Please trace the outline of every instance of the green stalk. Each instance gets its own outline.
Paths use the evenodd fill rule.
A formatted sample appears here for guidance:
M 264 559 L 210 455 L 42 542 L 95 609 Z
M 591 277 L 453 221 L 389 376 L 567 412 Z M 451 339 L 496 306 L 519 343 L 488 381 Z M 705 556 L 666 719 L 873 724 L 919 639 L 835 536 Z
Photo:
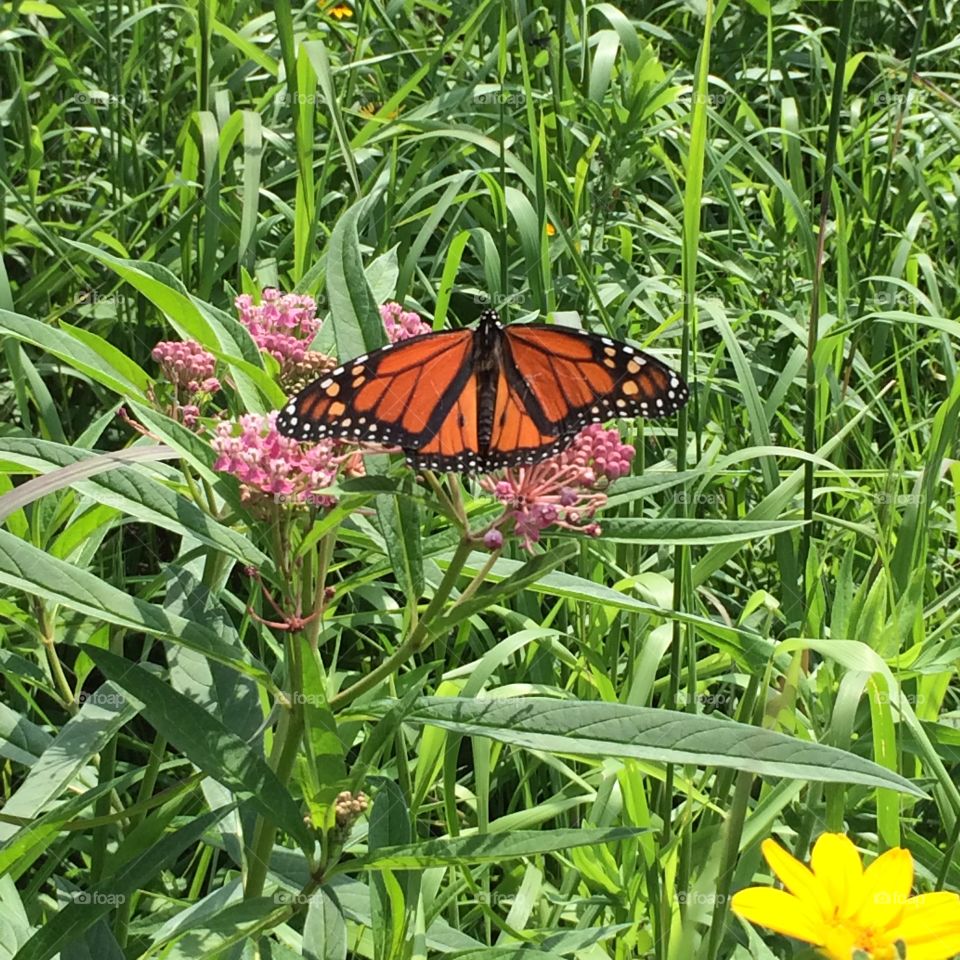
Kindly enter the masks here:
M 817 384 L 814 357 L 818 336 L 827 222 L 830 209 L 830 195 L 836 158 L 840 119 L 843 107 L 844 79 L 852 24 L 853 0 L 844 0 L 841 15 L 841 22 L 837 53 L 834 63 L 834 82 L 820 208 L 819 229 L 812 281 L 811 301 L 806 354 L 806 387 L 804 431 L 804 448 L 809 457 L 804 464 L 804 519 L 806 523 L 802 529 L 798 562 L 801 604 L 805 607 L 807 594 L 806 567 L 814 527 L 813 520 L 814 457 L 818 445 L 816 432 Z
M 733 799 L 725 830 L 725 843 L 717 887 L 717 895 L 712 916 L 707 954 L 708 960 L 716 960 L 726 925 L 731 886 L 739 853 L 741 839 L 755 774 L 742 770 L 738 775 Z
M 283 706 L 270 757 L 270 764 L 281 783 L 286 784 L 292 772 L 300 746 L 304 723 L 301 633 L 297 632 L 287 635 L 286 650 L 289 677 L 288 688 L 288 703 Z M 278 827 L 274 822 L 258 815 L 254 830 L 253 840 L 247 862 L 248 866 L 244 889 L 244 899 L 251 899 L 262 895 Z
M 707 134 L 707 94 L 713 14 L 713 0 L 706 0 L 703 39 L 696 68 L 689 151 L 685 180 L 682 261 L 683 291 L 683 321 L 681 363 L 681 377 L 689 383 L 690 356 L 697 320 L 695 301 L 704 163 Z M 668 706 L 676 709 L 683 658 L 683 633 L 679 621 L 674 621 L 672 634 Z M 691 566 L 688 547 L 681 545 L 674 556 L 674 609 L 682 609 L 689 591 L 689 573 Z M 663 847 L 670 845 L 672 832 L 672 802 L 674 771 L 672 764 L 666 766 L 664 782 L 660 797 L 660 813 L 663 823 L 661 841 Z M 671 924 L 669 896 L 665 890 L 659 901 L 657 926 L 660 958 L 668 955 Z M 677 472 L 686 470 L 688 410 L 685 406 L 679 413 L 677 443 Z M 695 639 L 688 636 L 688 646 L 692 653 L 686 658 L 689 672 L 688 689 L 695 689 Z M 682 889 L 689 885 L 689 875 L 676 878 Z M 688 510 L 685 497 L 679 513 L 685 516 Z M 696 709 L 692 698 L 689 709 Z M 696 404 L 696 394 L 691 403 Z
M 459 544 L 447 570 L 437 590 L 421 618 L 408 637 L 394 653 L 363 678 L 331 699 L 329 705 L 333 712 L 343 708 L 396 672 L 414 654 L 424 647 L 428 638 L 427 628 L 441 611 L 473 547 L 472 543 L 464 537 Z

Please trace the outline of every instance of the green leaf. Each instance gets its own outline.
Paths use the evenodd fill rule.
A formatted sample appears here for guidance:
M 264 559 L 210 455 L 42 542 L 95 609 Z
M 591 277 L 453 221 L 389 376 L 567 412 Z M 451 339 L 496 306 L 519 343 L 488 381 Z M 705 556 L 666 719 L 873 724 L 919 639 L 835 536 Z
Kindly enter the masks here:
M 299 809 L 289 792 L 259 754 L 203 708 L 175 690 L 152 673 L 128 660 L 96 647 L 82 645 L 84 650 L 108 678 L 144 704 L 140 712 L 164 738 L 176 746 L 200 769 L 229 788 L 242 799 L 247 799 L 263 815 L 293 836 L 305 851 L 312 852 L 314 845 L 313 835 L 306 827 Z
M 263 369 L 260 353 L 246 328 L 236 319 L 189 294 L 179 279 L 160 264 L 121 259 L 89 245 L 75 241 L 67 241 L 110 268 L 146 297 L 162 312 L 184 340 L 195 340 L 229 366 L 231 377 L 246 409 L 251 412 L 265 413 L 272 408 L 279 408 L 285 400 L 283 392 Z M 264 404 L 262 397 L 266 397 L 269 403 Z
M 687 518 L 648 518 L 639 517 L 601 519 L 601 539 L 606 541 L 661 545 L 667 546 L 680 544 L 699 545 L 741 542 L 777 535 L 804 525 L 804 519 L 759 521 L 737 520 L 710 520 Z M 571 534 L 565 531 L 562 535 L 575 536 L 581 539 L 591 539 L 582 534 Z
M 711 716 L 601 702 L 566 701 L 539 697 L 478 700 L 442 697 L 426 697 L 418 700 L 406 722 L 433 724 L 466 735 L 483 736 L 509 744 L 544 752 L 580 756 L 633 758 L 651 761 L 742 769 L 762 776 L 885 787 L 920 797 L 924 792 L 902 777 L 854 754 L 756 727 Z
M 407 496 L 376 496 L 375 503 L 380 529 L 394 573 L 405 596 L 414 604 L 424 592 L 424 577 L 421 538 L 422 525 L 418 504 Z
M 358 863 L 365 869 L 417 869 L 453 865 L 467 866 L 483 863 L 494 863 L 522 857 L 543 855 L 580 846 L 593 846 L 632 838 L 645 831 L 632 826 L 597 829 L 513 830 L 507 832 L 450 838 L 439 838 L 406 845 L 386 847 L 372 851 Z
M 311 896 L 303 931 L 302 949 L 304 960 L 346 960 L 348 948 L 346 924 L 341 909 L 330 887 L 322 887 Z
M 382 346 L 386 341 L 386 334 L 375 302 L 365 277 L 360 250 L 357 225 L 365 207 L 365 200 L 360 200 L 340 217 L 331 235 L 327 255 L 327 293 L 330 305 L 330 321 L 335 339 L 337 355 L 342 362 Z
M 38 347 L 58 358 L 85 375 L 123 397 L 145 397 L 145 388 L 151 381 L 147 374 L 129 360 L 123 365 L 123 369 L 117 369 L 103 354 L 112 352 L 99 350 L 90 345 L 94 338 L 89 334 L 83 339 L 79 339 L 68 332 L 6 310 L 0 310 L 0 334 L 6 334 Z M 101 339 L 100 346 L 105 345 Z
M 52 556 L 0 529 L 0 581 L 17 589 L 62 605 L 96 619 L 157 635 L 189 647 L 254 678 L 271 690 L 276 689 L 269 672 L 244 649 L 225 644 L 217 635 L 202 624 L 186 620 L 114 587 L 87 571 Z
M 214 825 L 234 807 L 226 806 L 197 817 L 177 831 L 166 836 L 146 851 L 125 865 L 118 873 L 95 885 L 54 915 L 48 916 L 44 924 L 16 955 L 17 960 L 49 960 L 64 947 L 74 943 L 84 932 L 147 884 L 149 880 L 172 865 L 181 854 L 199 841 L 206 830 Z

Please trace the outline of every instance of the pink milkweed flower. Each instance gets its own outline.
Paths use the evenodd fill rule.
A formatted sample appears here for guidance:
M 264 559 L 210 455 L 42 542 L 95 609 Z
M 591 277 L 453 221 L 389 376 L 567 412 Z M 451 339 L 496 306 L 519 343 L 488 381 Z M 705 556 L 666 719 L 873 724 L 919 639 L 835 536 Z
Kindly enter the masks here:
M 342 463 L 352 455 L 337 455 L 334 441 L 324 440 L 305 446 L 278 433 L 275 426 L 276 411 L 268 415 L 248 414 L 241 416 L 238 421 L 224 421 L 216 425 L 216 433 L 211 442 L 217 456 L 213 469 L 234 474 L 241 482 L 241 496 L 246 501 L 261 502 L 272 497 L 275 503 L 314 504 L 326 507 L 335 503 L 335 498 L 318 492 L 332 484 Z
M 156 344 L 151 353 L 152 357 L 160 366 L 162 375 L 173 386 L 173 400 L 168 411 L 172 417 L 181 419 L 186 426 L 192 429 L 196 427 L 203 406 L 213 394 L 222 389 L 219 380 L 213 375 L 217 359 L 196 341 L 161 341 Z M 157 398 L 151 388 L 150 394 L 157 403 Z
M 250 294 L 241 294 L 234 300 L 240 321 L 248 330 L 260 350 L 273 356 L 281 367 L 280 379 L 282 384 L 293 392 L 306 381 L 317 377 L 336 366 L 334 359 L 308 348 L 319 329 L 320 321 L 316 315 L 316 302 L 311 296 L 285 293 L 273 288 L 265 288 L 261 295 L 261 303 L 255 304 Z
M 615 429 L 605 430 L 601 424 L 592 424 L 580 432 L 566 450 L 535 465 L 508 468 L 502 478 L 483 476 L 480 485 L 507 507 L 483 539 L 490 549 L 496 541 L 489 535 L 512 521 L 513 530 L 527 551 L 539 540 L 542 531 L 552 526 L 579 531 L 593 537 L 600 536 L 601 528 L 597 522 L 581 523 L 585 519 L 592 520 L 593 516 L 606 502 L 605 490 L 611 482 L 629 473 L 635 449 L 624 442 Z
M 216 363 L 216 358 L 195 341 L 161 341 L 156 344 L 151 355 L 160 366 L 164 377 L 174 386 L 185 389 L 191 393 L 203 392 L 212 393 L 220 388 L 219 383 L 213 375 Z
M 432 328 L 422 320 L 417 313 L 410 311 L 405 311 L 399 303 L 390 301 L 380 306 L 380 314 L 390 342 L 394 343 L 432 332 Z

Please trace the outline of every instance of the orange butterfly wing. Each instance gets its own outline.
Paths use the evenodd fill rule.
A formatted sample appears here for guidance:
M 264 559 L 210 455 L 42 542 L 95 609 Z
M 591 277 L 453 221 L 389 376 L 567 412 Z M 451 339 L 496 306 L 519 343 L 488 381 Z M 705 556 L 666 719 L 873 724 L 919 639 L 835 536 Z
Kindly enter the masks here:
M 542 420 L 531 415 L 531 405 L 532 393 L 523 381 L 512 383 L 502 368 L 498 376 L 492 434 L 489 451 L 486 456 L 486 469 L 536 463 L 562 450 L 571 442 L 573 434 L 542 425 Z
M 688 399 L 688 389 L 676 372 L 649 355 L 609 338 L 543 324 L 502 326 L 491 310 L 482 316 L 480 329 L 427 334 L 360 356 L 308 386 L 277 415 L 279 433 L 305 441 L 331 438 L 401 447 L 412 466 L 480 473 L 507 466 L 536 463 L 564 449 L 583 426 L 617 417 L 662 417 L 677 411 Z
M 563 435 L 573 434 L 589 424 L 603 422 L 615 418 L 660 418 L 674 413 L 688 401 L 688 387 L 673 370 L 655 358 L 624 343 L 589 333 L 540 324 L 522 324 L 503 328 L 508 349 L 505 364 L 508 377 L 523 384 L 526 390 L 525 407 L 542 432 Z
M 460 403 L 464 388 L 472 373 L 473 333 L 469 329 L 429 334 L 384 347 L 350 361 L 309 385 L 285 405 L 278 415 L 276 425 L 281 434 L 307 441 L 331 438 L 401 447 L 410 453 L 428 444 L 441 430 L 451 410 Z

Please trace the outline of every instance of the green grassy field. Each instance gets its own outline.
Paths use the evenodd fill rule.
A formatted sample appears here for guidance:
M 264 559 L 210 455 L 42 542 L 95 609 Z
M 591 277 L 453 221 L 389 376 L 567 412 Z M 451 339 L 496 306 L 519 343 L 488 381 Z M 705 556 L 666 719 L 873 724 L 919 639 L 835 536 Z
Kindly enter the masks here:
M 956 342 L 960 336 L 960 77 L 955 3 L 694 1 L 684 3 L 358 0 L 320 5 L 13 0 L 1 9 L 0 432 L 0 958 L 415 960 L 772 960 L 948 960 L 959 953 L 960 821 L 960 478 Z M 471 325 L 491 306 L 506 320 L 570 323 L 656 354 L 689 382 L 691 401 L 674 417 L 614 421 L 628 475 L 554 481 L 553 495 L 583 498 L 531 536 L 519 507 L 490 478 L 411 470 L 401 457 L 280 441 L 265 418 L 322 371 L 386 343 L 382 305 L 396 302 L 435 331 Z M 813 875 L 776 852 L 770 839 L 814 868 Z

